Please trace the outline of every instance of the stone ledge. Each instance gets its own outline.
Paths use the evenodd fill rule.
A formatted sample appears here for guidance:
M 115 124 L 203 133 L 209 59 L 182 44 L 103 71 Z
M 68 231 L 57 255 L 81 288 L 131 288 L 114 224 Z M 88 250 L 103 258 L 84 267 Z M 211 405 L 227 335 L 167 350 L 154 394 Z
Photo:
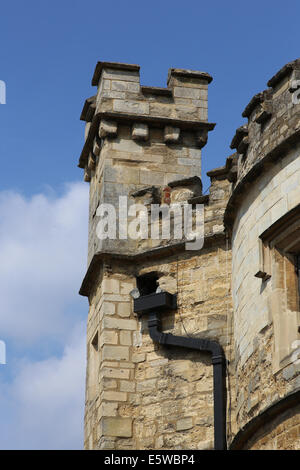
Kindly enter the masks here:
M 195 120 L 189 120 L 176 118 L 156 116 L 146 115 L 140 115 L 114 111 L 105 111 L 103 112 L 99 112 L 95 117 L 103 118 L 107 118 L 122 122 L 132 123 L 136 121 L 139 122 L 143 122 L 151 124 L 155 127 L 163 128 L 168 125 L 182 129 L 187 130 L 197 130 L 206 129 L 209 131 L 213 130 L 216 124 L 214 123 L 208 123 L 207 121 Z
M 229 182 L 234 183 L 236 182 L 237 178 L 237 165 L 238 155 L 239 154 L 235 153 L 231 155 L 226 159 L 226 166 L 225 164 L 228 174 L 227 172 L 227 176 L 226 176 Z
M 248 129 L 246 125 L 243 125 L 237 129 L 235 134 L 230 145 L 230 148 L 233 149 L 238 149 L 239 146 L 244 137 L 248 136 Z
M 93 96 L 85 100 L 85 102 L 79 119 L 87 122 L 91 122 L 93 118 L 95 111 L 95 105 L 96 95 Z
M 154 194 L 159 193 L 160 189 L 159 187 L 155 186 L 151 185 L 153 186 L 147 186 L 136 191 L 130 193 L 130 196 L 134 198 L 139 197 L 141 197 L 148 193 Z
M 150 259 L 152 260 L 175 255 L 179 252 L 185 251 L 186 240 L 182 241 L 182 242 L 170 244 L 147 250 L 134 254 L 127 254 L 105 251 L 95 253 L 89 265 L 81 285 L 79 292 L 80 295 L 88 297 L 92 286 L 99 273 L 99 267 L 103 262 L 108 263 L 108 260 L 113 259 L 117 261 L 121 261 L 130 265 L 137 265 L 137 263 Z M 204 236 L 204 248 L 225 239 L 225 231 Z M 196 251 L 190 251 L 191 257 L 195 255 Z
M 258 104 L 260 104 L 263 100 L 263 92 L 260 92 L 253 97 L 245 108 L 243 112 L 242 111 L 242 116 L 246 118 L 249 118 L 251 114 Z
M 202 130 L 209 131 L 213 130 L 216 124 L 214 123 L 209 123 L 205 121 L 190 121 L 179 119 L 160 117 L 142 115 L 144 116 L 111 111 L 113 112 L 101 112 L 96 114 L 93 118 L 87 139 L 85 143 L 79 159 L 78 167 L 84 168 L 92 145 L 101 119 L 113 120 L 124 124 L 132 124 L 136 122 L 142 122 L 152 127 L 163 128 L 168 125 L 185 130 L 193 130 L 198 131 Z
M 98 85 L 102 70 L 105 68 L 119 70 L 124 71 L 134 71 L 138 72 L 140 70 L 140 66 L 136 64 L 132 64 L 113 62 L 103 62 L 99 61 L 96 65 L 92 80 L 92 86 L 96 86 Z
M 198 185 L 201 189 L 202 192 L 202 182 L 199 176 L 192 176 L 192 177 L 188 177 L 180 179 L 181 180 L 178 179 L 168 183 L 168 186 L 172 188 L 183 186 L 185 186 Z
M 207 176 L 211 178 L 226 179 L 227 177 L 228 170 L 225 164 L 224 166 L 216 168 L 207 172 Z
M 196 196 L 189 199 L 188 202 L 190 204 L 203 204 L 205 205 L 209 203 L 209 196 L 208 194 L 206 195 Z
M 170 68 L 168 74 L 168 78 L 167 82 L 169 85 L 169 82 L 172 76 L 176 76 L 190 78 L 194 78 L 203 80 L 207 81 L 208 84 L 212 82 L 213 78 L 211 75 L 206 72 L 190 70 L 188 69 Z
M 299 68 L 300 68 L 300 59 L 296 59 L 296 60 L 290 62 L 282 67 L 267 83 L 268 86 L 273 88 L 283 79 L 287 76 L 291 74 L 294 69 Z

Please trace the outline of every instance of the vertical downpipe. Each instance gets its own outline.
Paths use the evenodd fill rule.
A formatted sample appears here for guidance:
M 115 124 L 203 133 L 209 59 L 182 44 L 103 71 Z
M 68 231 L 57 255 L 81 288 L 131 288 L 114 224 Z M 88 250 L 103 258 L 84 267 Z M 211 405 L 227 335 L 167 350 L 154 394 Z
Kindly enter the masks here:
M 225 387 L 226 389 L 225 376 L 225 361 L 224 356 L 212 356 L 213 372 L 214 405 L 214 446 L 215 450 L 226 450 L 227 446 L 226 441 L 226 394 Z

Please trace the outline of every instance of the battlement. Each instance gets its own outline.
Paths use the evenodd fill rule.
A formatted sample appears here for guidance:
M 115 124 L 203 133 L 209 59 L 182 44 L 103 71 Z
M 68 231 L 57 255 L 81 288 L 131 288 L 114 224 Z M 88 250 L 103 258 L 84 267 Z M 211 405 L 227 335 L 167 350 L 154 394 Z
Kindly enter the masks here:
M 208 132 L 214 128 L 215 124 L 207 122 L 207 89 L 212 77 L 206 72 L 170 68 L 166 88 L 145 86 L 140 85 L 139 65 L 105 62 L 97 62 L 91 85 L 97 86 L 97 93 L 86 100 L 80 118 L 86 122 L 84 146 L 80 157 L 78 166 L 84 169 L 84 180 L 90 183 L 90 217 L 89 264 L 96 253 L 105 251 L 124 252 L 136 252 L 137 248 L 136 243 L 128 240 L 125 243 L 111 240 L 100 243 L 96 236 L 96 225 L 99 218 L 95 215 L 100 202 L 119 207 L 119 196 L 126 196 L 132 204 L 135 200 L 133 194 L 145 193 L 147 198 L 160 194 L 162 199 L 157 202 L 163 202 L 164 188 L 170 186 L 175 181 L 198 178 L 201 188 L 201 150 L 207 141 Z M 192 188 L 181 190 L 170 189 L 172 199 L 175 193 L 182 192 L 189 198 L 200 195 L 198 189 Z M 153 194 L 144 190 L 153 186 Z
M 192 130 L 195 134 L 199 148 L 204 146 L 207 140 L 207 132 L 214 128 L 214 124 L 207 123 L 207 94 L 208 84 L 212 81 L 212 77 L 206 72 L 187 70 L 172 68 L 168 71 L 167 88 L 141 86 L 139 73 L 140 69 L 139 65 L 105 62 L 98 62 L 92 80 L 92 85 L 97 87 L 97 94 L 86 100 L 81 115 L 81 119 L 87 122 L 85 136 L 86 142 L 79 160 L 79 167 L 85 168 L 89 154 L 93 147 L 96 134 L 101 121 L 108 121 L 116 123 L 126 122 L 133 124 L 138 123 L 143 124 L 138 132 L 133 130 L 132 137 L 136 140 L 147 140 L 148 132 L 146 127 L 166 128 L 165 141 L 170 143 L 180 141 L 180 130 Z M 103 136 L 106 131 L 102 131 Z
M 243 111 L 242 116 L 248 119 L 248 123 L 238 128 L 234 137 L 231 143 L 231 148 L 236 149 L 239 155 L 237 179 L 237 184 L 258 164 L 266 158 L 273 158 L 276 153 L 280 152 L 280 146 L 289 144 L 300 131 L 300 123 L 299 119 L 300 111 L 300 100 L 295 100 L 294 95 L 300 87 L 300 58 L 283 66 L 267 83 L 269 88 L 255 95 L 250 101 Z
M 237 165 L 235 178 L 231 180 L 234 184 L 225 214 L 225 225 L 230 228 L 233 222 L 238 205 L 236 202 L 245 191 L 246 186 L 263 173 L 268 171 L 270 163 L 274 164 L 299 141 L 300 133 L 300 58 L 285 65 L 268 81 L 269 88 L 255 95 L 244 109 L 242 116 L 248 119 L 247 123 L 237 129 L 231 143 L 231 148 L 237 150 Z

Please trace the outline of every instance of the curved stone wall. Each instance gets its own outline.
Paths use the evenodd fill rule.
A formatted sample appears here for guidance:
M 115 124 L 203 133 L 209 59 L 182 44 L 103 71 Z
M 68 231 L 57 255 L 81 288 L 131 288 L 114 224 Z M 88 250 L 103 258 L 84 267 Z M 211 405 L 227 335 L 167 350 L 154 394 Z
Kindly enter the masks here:
M 299 450 L 300 446 L 300 404 L 295 408 L 286 410 L 270 422 L 270 420 L 258 430 L 247 443 L 245 450 Z
M 236 148 L 238 153 L 238 167 L 237 176 L 225 215 L 225 223 L 232 236 L 232 284 L 234 311 L 234 328 L 236 367 L 236 418 L 237 432 L 274 403 L 300 388 L 300 366 L 294 351 L 300 343 L 299 324 L 299 295 L 295 279 L 295 269 L 290 257 L 268 246 L 264 248 L 262 237 L 263 233 L 300 204 L 300 105 L 294 97 L 298 89 L 296 83 L 300 73 L 300 60 L 284 66 L 268 83 L 271 88 L 254 97 L 244 111 L 243 116 L 248 118 L 248 124 L 239 128 L 232 142 L 232 148 Z M 264 265 L 266 256 L 270 256 L 268 268 Z M 253 444 L 254 448 L 263 447 L 263 444 Z

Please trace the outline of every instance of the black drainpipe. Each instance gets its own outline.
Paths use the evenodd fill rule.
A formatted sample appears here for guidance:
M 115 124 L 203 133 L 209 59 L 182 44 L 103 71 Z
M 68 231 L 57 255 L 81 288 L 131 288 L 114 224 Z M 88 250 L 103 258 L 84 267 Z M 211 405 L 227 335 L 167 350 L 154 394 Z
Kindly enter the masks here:
M 220 344 L 216 341 L 206 339 L 185 337 L 177 336 L 161 332 L 161 322 L 158 314 L 167 309 L 174 309 L 177 307 L 176 302 L 176 296 L 165 292 L 164 293 L 142 296 L 134 301 L 134 311 L 138 313 L 148 314 L 148 324 L 149 334 L 153 341 L 163 345 L 180 347 L 210 353 L 212 357 L 213 373 L 214 412 L 214 450 L 227 450 L 226 435 L 226 361 L 224 351 Z
M 214 450 L 227 450 L 226 439 L 226 396 L 224 392 L 225 378 L 225 358 L 223 350 L 218 342 L 204 339 L 194 338 L 175 336 L 171 334 L 165 334 L 160 331 L 161 323 L 159 317 L 155 312 L 150 312 L 148 319 L 148 325 L 150 337 L 156 342 L 162 345 L 176 346 L 195 350 L 208 352 L 212 354 L 213 374 L 214 408 Z

